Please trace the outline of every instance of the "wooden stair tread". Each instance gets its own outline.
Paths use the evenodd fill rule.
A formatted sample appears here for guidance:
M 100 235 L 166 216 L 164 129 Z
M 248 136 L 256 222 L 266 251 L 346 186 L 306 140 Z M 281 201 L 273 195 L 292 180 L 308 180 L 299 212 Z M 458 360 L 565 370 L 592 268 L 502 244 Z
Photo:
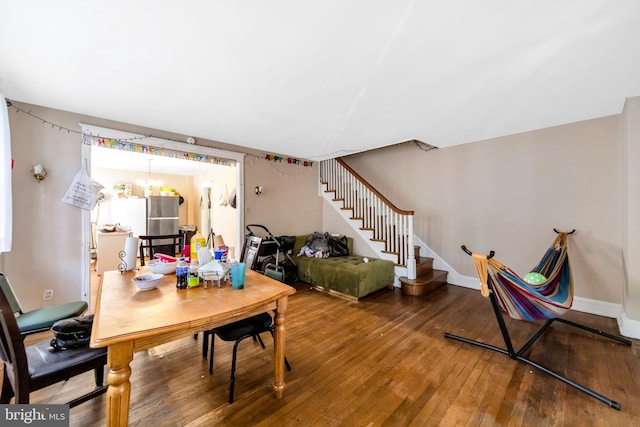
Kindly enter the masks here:
M 428 283 L 434 280 L 445 279 L 449 272 L 440 270 L 434 270 L 432 269 L 427 272 L 424 272 L 416 277 L 415 279 L 409 279 L 403 276 L 398 279 L 403 283 L 412 284 L 414 285 L 419 284 Z
M 403 276 L 399 278 L 401 285 L 401 291 L 404 295 L 417 296 L 421 296 L 426 294 L 433 290 L 446 284 L 448 272 L 442 270 L 426 269 L 420 272 L 415 279 L 409 279 Z
M 416 273 L 418 276 L 421 272 L 431 270 L 433 267 L 433 258 L 423 257 L 419 258 L 421 259 L 416 259 Z

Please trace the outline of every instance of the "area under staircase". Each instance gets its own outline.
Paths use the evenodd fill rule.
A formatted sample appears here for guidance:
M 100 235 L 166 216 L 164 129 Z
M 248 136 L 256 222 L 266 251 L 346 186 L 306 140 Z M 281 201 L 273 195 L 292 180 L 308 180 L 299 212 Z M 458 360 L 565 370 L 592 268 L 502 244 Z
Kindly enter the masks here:
M 413 224 L 414 211 L 399 209 L 343 161 L 339 158 L 320 161 L 320 192 L 351 226 L 369 245 L 380 258 L 392 260 L 395 264 L 395 275 L 398 279 L 396 286 L 401 287 L 403 293 L 409 295 L 422 295 L 447 283 L 447 271 L 433 270 L 433 258 L 420 257 L 420 246 L 414 245 Z

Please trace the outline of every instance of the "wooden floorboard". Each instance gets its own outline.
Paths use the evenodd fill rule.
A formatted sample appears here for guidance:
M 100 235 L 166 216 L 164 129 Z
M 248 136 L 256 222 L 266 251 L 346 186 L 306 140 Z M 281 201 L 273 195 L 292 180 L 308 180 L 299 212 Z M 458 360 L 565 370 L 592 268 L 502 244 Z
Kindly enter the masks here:
M 529 357 L 621 403 L 623 410 L 617 411 L 536 369 L 498 353 L 443 337 L 445 331 L 501 346 L 501 336 L 489 303 L 478 291 L 447 285 L 421 297 L 404 296 L 397 290 L 385 289 L 356 302 L 312 290 L 307 285 L 299 285 L 298 293 L 291 297 L 287 317 L 287 356 L 293 369 L 285 374 L 287 385 L 283 400 L 276 400 L 271 393 L 273 340 L 265 335 L 266 351 L 249 339 L 239 346 L 235 401 L 232 405 L 227 403 L 232 344 L 216 341 L 215 372 L 210 376 L 207 371 L 207 361 L 201 357 L 201 341 L 187 338 L 135 354 L 133 364 L 130 425 L 151 426 L 421 426 L 430 425 L 509 426 L 640 425 L 639 340 L 627 347 L 563 324 L 554 324 L 529 351 Z M 32 403 L 55 403 L 70 399 L 83 390 L 91 388 L 93 377 L 90 373 L 32 394 Z M 71 409 L 71 426 L 97 426 L 105 423 L 105 395 Z M 566 318 L 612 333 L 617 333 L 616 320 L 571 311 Z M 521 344 L 538 326 L 534 324 L 506 319 L 516 345 Z

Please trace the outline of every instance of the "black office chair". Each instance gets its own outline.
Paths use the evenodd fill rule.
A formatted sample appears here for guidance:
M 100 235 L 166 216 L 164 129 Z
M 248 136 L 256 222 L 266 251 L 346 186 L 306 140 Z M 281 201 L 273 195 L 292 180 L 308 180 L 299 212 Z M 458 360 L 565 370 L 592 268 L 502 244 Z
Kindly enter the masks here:
M 274 337 L 274 329 L 275 325 L 270 314 L 265 312 L 255 316 L 228 324 L 205 332 L 205 334 L 211 335 L 211 340 L 209 366 L 209 373 L 213 374 L 214 353 L 215 335 L 224 341 L 235 341 L 233 349 L 229 396 L 229 403 L 233 403 L 234 398 L 235 378 L 235 373 L 237 357 L 237 350 L 239 343 L 248 338 L 253 338 L 259 341 L 264 350 L 265 346 L 260 336 L 261 333 L 268 332 Z M 287 371 L 291 371 L 291 367 L 286 357 L 284 360 Z
M 103 385 L 104 367 L 107 362 L 107 352 L 106 348 L 95 349 L 87 347 L 57 351 L 53 351 L 49 344 L 49 340 L 25 347 L 19 328 L 8 298 L 2 289 L 0 293 L 0 359 L 4 364 L 2 386 L 0 394 L 0 403 L 7 404 L 15 396 L 15 404 L 29 404 L 30 393 L 61 381 L 66 381 L 72 377 L 94 369 L 96 388 L 90 392 L 67 403 L 71 407 L 76 406 L 107 391 L 108 386 Z
M 25 312 L 24 313 L 7 277 L 2 273 L 0 273 L 0 288 L 8 301 L 10 307 L 16 318 L 18 327 L 22 336 L 49 330 L 56 321 L 82 315 L 88 308 L 87 302 L 83 301 L 78 301 L 62 304 L 44 307 Z

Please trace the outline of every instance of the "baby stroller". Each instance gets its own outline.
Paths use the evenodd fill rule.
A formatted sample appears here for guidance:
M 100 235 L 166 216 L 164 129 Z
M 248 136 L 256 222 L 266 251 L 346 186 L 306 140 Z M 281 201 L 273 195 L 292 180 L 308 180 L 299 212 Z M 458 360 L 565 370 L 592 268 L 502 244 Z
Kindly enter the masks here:
M 245 238 L 240 261 L 245 262 L 250 269 L 261 273 L 277 280 L 288 283 L 295 283 L 298 279 L 298 274 L 297 267 L 290 255 L 295 241 L 295 236 L 287 236 L 275 237 L 265 226 L 256 224 L 250 224 L 246 226 L 248 233 Z M 267 237 L 258 237 L 250 227 L 257 227 L 263 229 Z

